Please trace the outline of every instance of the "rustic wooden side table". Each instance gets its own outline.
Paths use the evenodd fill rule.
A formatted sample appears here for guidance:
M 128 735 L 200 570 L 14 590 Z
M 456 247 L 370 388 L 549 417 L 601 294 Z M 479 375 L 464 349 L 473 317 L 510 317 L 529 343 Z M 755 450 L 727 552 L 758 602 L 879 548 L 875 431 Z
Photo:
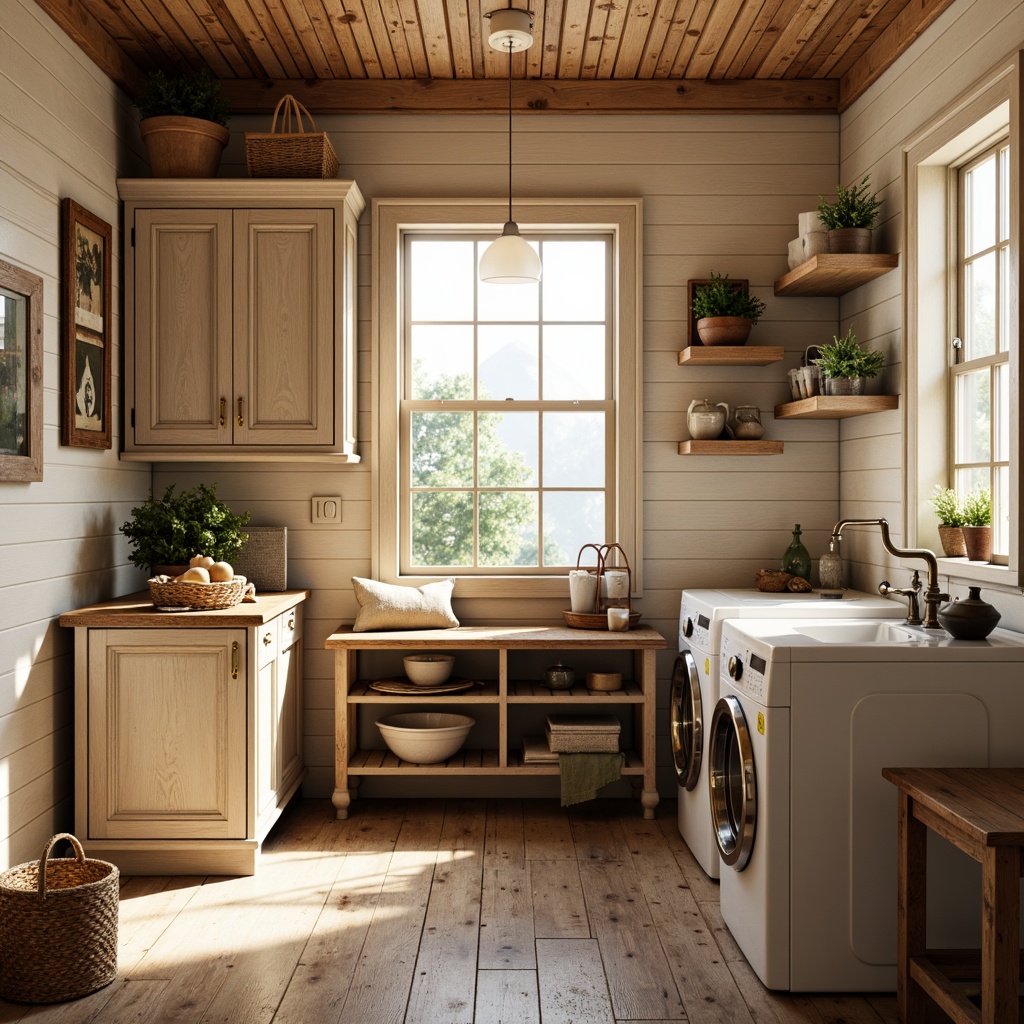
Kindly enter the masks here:
M 1019 1024 L 1018 987 L 1021 974 L 1020 939 L 1020 883 L 1024 842 L 1024 768 L 885 768 L 882 775 L 899 788 L 898 943 L 898 1010 L 903 1024 L 924 1024 L 929 996 L 955 1024 Z M 930 951 L 926 949 L 926 836 L 928 828 L 958 847 L 982 865 L 981 951 Z M 981 979 L 981 1010 L 954 985 L 954 980 Z

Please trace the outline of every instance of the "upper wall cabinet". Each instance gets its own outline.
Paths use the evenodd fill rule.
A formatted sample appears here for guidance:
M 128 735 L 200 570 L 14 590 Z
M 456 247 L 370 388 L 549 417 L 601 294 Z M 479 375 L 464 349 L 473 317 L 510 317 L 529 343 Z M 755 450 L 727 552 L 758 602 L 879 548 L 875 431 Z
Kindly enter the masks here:
M 125 203 L 125 422 L 123 458 L 148 461 L 356 461 L 355 281 L 358 217 L 366 204 L 354 181 L 189 180 L 118 180 L 119 192 Z

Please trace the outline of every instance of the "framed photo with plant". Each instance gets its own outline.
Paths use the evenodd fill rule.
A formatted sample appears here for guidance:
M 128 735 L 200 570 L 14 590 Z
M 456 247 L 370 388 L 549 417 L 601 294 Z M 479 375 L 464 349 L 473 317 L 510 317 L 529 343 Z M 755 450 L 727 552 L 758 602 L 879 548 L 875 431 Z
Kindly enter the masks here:
M 694 313 L 694 301 L 698 290 L 713 286 L 716 282 L 711 279 L 692 279 L 687 281 L 687 289 L 688 345 L 699 346 L 703 345 L 697 330 L 697 320 L 701 318 Z M 727 284 L 740 295 L 745 298 L 748 294 L 748 279 L 729 279 Z
M 43 279 L 21 268 L 0 260 L 0 481 L 30 482 L 43 480 L 43 400 Z
M 111 226 L 68 198 L 62 200 L 62 379 L 62 444 L 90 448 L 111 448 Z

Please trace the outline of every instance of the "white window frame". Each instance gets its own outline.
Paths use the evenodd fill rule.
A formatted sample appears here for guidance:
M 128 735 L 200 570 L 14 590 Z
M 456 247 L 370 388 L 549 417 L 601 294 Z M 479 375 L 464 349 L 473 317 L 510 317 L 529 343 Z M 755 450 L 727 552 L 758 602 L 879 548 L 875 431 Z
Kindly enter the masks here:
M 377 199 L 372 200 L 373 322 L 372 378 L 374 383 L 372 465 L 373 477 L 372 571 L 375 578 L 388 582 L 422 585 L 437 577 L 401 574 L 399 554 L 400 476 L 399 454 L 402 377 L 401 326 L 403 322 L 401 263 L 404 236 L 410 232 L 430 233 L 485 230 L 497 236 L 507 216 L 507 203 L 500 200 L 442 199 Z M 642 541 L 642 199 L 591 199 L 532 199 L 515 202 L 514 213 L 522 233 L 594 230 L 613 234 L 613 363 L 615 510 L 616 536 L 593 538 L 598 543 L 617 541 L 630 559 L 634 598 L 642 595 L 643 562 Z M 567 588 L 566 575 L 456 575 L 460 597 L 534 598 L 563 596 Z
M 1010 486 L 1009 557 L 1007 565 L 983 565 L 941 556 L 935 512 L 930 503 L 935 484 L 949 483 L 950 451 L 949 370 L 952 363 L 952 340 L 957 334 L 958 271 L 957 228 L 957 168 L 968 158 L 1008 132 L 1010 149 L 1009 280 L 1020 296 L 1022 284 L 1020 174 L 1021 140 L 1020 55 L 1014 53 L 904 146 L 905 259 L 903 263 L 905 389 L 904 453 L 905 475 L 905 528 L 909 546 L 928 547 L 938 552 L 941 572 L 956 581 L 1018 589 L 1021 579 L 1021 542 L 1020 471 L 1022 416 L 1020 397 L 1021 329 L 1018 300 L 1010 305 Z

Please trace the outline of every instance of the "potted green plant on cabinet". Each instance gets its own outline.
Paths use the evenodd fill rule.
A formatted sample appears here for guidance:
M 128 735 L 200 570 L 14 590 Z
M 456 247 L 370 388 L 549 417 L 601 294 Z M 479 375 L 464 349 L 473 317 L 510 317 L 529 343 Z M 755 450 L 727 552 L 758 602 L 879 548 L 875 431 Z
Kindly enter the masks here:
M 227 129 L 227 107 L 221 95 L 219 82 L 208 69 L 171 75 L 158 70 L 148 76 L 136 104 L 140 112 L 140 131 L 147 148 L 153 177 L 203 178 L 216 176 L 223 150 L 231 136 Z
M 936 485 L 934 494 L 930 501 L 939 520 L 939 536 L 944 554 L 948 557 L 964 557 L 966 553 L 963 531 L 964 518 L 959 497 L 953 489 Z
M 828 395 L 861 395 L 865 393 L 866 379 L 877 376 L 884 366 L 885 358 L 881 351 L 864 349 L 851 328 L 843 338 L 833 336 L 833 344 L 820 346 L 818 357 L 812 360 L 820 368 L 822 377 L 822 393 Z
M 696 286 L 693 294 L 692 309 L 700 339 L 706 345 L 742 345 L 746 343 L 751 329 L 759 320 L 765 309 L 764 301 L 747 293 L 744 286 L 730 281 L 728 275 L 722 276 L 712 272 L 710 282 Z
M 988 488 L 978 487 L 963 497 L 961 504 L 964 522 L 962 528 L 965 544 L 967 558 L 972 561 L 990 562 L 993 544 L 991 520 L 992 510 L 991 493 Z
M 175 484 L 170 484 L 161 499 L 152 494 L 143 504 L 131 510 L 133 519 L 123 524 L 120 530 L 134 546 L 128 560 L 136 566 L 155 575 L 164 570 L 169 575 L 179 575 L 195 555 L 206 555 L 218 562 L 231 560 L 249 537 L 242 528 L 249 522 L 250 513 L 236 514 L 221 500 L 216 497 L 216 485 L 209 487 L 201 483 L 195 488 L 175 494 Z
M 865 176 L 859 184 L 847 186 L 837 185 L 835 201 L 830 201 L 819 195 L 818 215 L 828 234 L 829 253 L 871 253 L 872 230 L 882 203 L 878 196 L 870 192 L 869 176 Z

